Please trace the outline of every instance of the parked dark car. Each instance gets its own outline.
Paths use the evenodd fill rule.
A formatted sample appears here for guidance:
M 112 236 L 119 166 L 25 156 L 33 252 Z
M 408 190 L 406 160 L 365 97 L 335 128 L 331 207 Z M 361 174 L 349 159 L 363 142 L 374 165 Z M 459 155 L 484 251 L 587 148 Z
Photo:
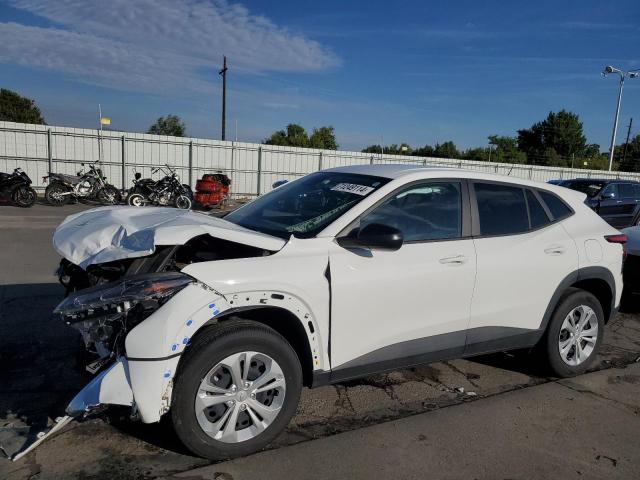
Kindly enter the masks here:
M 626 255 L 623 267 L 623 287 L 622 302 L 624 307 L 628 310 L 638 311 L 640 300 L 640 226 L 627 227 L 621 232 L 627 236 L 627 242 L 625 246 Z
M 585 203 L 597 212 L 603 219 L 615 228 L 623 228 L 633 225 L 637 225 L 640 221 L 640 182 L 625 180 L 591 179 L 575 179 L 571 180 L 564 180 L 558 185 L 585 193 L 587 197 Z

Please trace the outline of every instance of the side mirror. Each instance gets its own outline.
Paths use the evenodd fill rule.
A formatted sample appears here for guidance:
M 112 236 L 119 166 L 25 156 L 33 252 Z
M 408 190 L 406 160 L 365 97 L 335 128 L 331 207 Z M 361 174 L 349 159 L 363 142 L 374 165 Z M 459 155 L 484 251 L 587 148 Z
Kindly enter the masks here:
M 372 223 L 359 230 L 354 237 L 349 236 L 338 239 L 338 243 L 345 248 L 354 247 L 363 247 L 373 249 L 396 251 L 401 248 L 403 241 L 403 236 L 401 231 L 388 225 Z
M 141 172 L 135 172 L 134 176 L 136 180 L 137 180 L 141 179 L 142 175 Z

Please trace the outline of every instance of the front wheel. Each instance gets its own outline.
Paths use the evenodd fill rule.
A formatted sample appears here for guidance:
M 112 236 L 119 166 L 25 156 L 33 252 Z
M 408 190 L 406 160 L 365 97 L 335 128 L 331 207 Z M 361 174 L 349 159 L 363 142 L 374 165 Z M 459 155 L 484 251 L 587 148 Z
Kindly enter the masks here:
M 599 301 L 594 295 L 583 290 L 572 288 L 567 291 L 560 301 L 551 319 L 548 327 L 539 347 L 541 353 L 553 373 L 560 377 L 571 377 L 585 372 L 595 359 L 602 340 L 604 328 L 604 313 Z
M 219 460 L 253 453 L 265 447 L 284 430 L 297 408 L 302 384 L 302 374 L 299 360 L 291 345 L 273 329 L 253 321 L 241 320 L 230 320 L 206 329 L 188 348 L 181 362 L 174 386 L 171 415 L 175 431 L 185 446 L 197 455 L 214 460 Z
M 144 206 L 145 202 L 145 198 L 142 194 L 136 193 L 129 195 L 126 200 L 126 203 L 131 206 L 139 207 Z
M 175 199 L 175 204 L 178 209 L 184 209 L 189 210 L 192 206 L 192 202 L 190 198 L 188 196 L 184 195 L 180 195 Z
M 111 185 L 106 185 L 97 192 L 97 198 L 100 203 L 111 205 L 116 205 L 120 203 L 121 199 L 121 195 L 118 189 Z
M 53 183 L 48 186 L 45 190 L 45 200 L 50 204 L 56 206 L 62 206 L 68 203 L 71 199 L 70 189 L 63 185 L 58 183 Z
M 24 208 L 28 208 L 34 205 L 36 201 L 37 197 L 36 191 L 31 187 L 23 185 L 15 189 L 12 194 L 12 202 L 17 206 Z

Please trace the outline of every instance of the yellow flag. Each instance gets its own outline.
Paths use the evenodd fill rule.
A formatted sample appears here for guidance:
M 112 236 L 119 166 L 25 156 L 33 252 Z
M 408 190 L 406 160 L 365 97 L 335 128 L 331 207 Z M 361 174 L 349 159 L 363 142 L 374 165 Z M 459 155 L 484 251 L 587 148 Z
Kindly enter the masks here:
M 100 119 L 100 123 L 103 125 L 110 125 L 111 123 L 111 119 L 107 117 L 101 117 Z

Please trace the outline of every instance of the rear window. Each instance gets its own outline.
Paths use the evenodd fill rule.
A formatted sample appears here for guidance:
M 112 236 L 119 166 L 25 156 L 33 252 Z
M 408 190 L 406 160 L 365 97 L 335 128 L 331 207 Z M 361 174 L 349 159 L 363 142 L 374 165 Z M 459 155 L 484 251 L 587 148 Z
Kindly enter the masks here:
M 552 193 L 540 190 L 538 192 L 544 202 L 553 216 L 555 221 L 556 220 L 569 216 L 572 212 L 572 211 L 559 197 Z
M 619 184 L 619 189 L 620 197 L 623 198 L 634 198 L 634 193 L 633 184 L 624 183 L 623 184 Z
M 527 202 L 529 209 L 530 220 L 532 229 L 539 228 L 551 222 L 545 210 L 532 191 L 528 190 L 526 192 Z
M 503 235 L 523 232 L 529 230 L 529 221 L 523 188 L 497 184 L 479 183 L 474 183 L 474 187 L 477 201 L 481 235 Z

